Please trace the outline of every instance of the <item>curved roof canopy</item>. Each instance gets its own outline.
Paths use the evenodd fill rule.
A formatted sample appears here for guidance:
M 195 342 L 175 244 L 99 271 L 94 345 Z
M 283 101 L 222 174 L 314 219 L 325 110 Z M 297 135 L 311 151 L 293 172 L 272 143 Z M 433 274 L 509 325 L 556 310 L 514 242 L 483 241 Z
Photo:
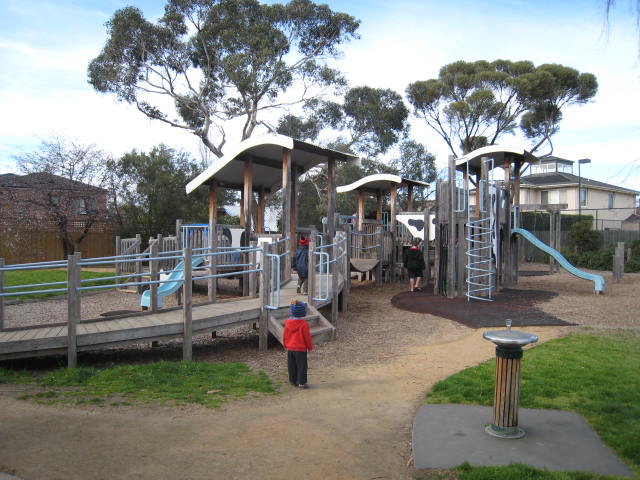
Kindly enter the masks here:
M 249 158 L 252 162 L 252 185 L 254 190 L 264 189 L 267 193 L 277 191 L 282 185 L 282 165 L 283 149 L 292 150 L 292 167 L 296 167 L 298 174 L 305 172 L 332 159 L 340 161 L 358 161 L 357 156 L 320 147 L 313 144 L 293 139 L 286 136 L 275 134 L 261 136 L 252 137 L 239 143 L 224 156 L 216 160 L 206 169 L 186 185 L 186 192 L 190 193 L 203 184 L 209 184 L 215 181 L 221 187 L 241 189 L 244 183 L 244 161 Z
M 523 148 L 509 145 L 489 145 L 475 150 L 457 159 L 456 160 L 456 169 L 462 171 L 466 171 L 468 163 L 469 171 L 480 172 L 483 157 L 494 159 L 495 163 L 494 168 L 504 166 L 505 157 L 531 163 L 537 161 L 537 157 Z
M 387 192 L 391 190 L 391 186 L 395 185 L 399 187 L 407 186 L 428 187 L 429 183 L 407 179 L 401 177 L 393 174 L 374 174 L 362 178 L 348 185 L 342 186 L 338 186 L 336 189 L 337 193 L 343 193 L 355 190 L 360 190 L 372 193 L 383 192 Z

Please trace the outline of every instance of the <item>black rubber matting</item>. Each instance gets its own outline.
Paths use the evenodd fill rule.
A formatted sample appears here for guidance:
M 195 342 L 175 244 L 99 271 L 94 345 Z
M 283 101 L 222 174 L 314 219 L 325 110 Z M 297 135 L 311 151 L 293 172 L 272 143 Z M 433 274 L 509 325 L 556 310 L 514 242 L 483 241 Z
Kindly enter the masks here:
M 468 302 L 466 298 L 449 298 L 435 295 L 426 289 L 422 292 L 402 292 L 393 296 L 390 303 L 397 308 L 413 312 L 430 314 L 456 321 L 473 328 L 504 327 L 506 319 L 511 319 L 513 326 L 573 325 L 544 312 L 535 305 L 549 300 L 558 294 L 549 291 L 533 290 L 504 289 L 494 295 L 494 300 L 490 302 L 474 300 Z

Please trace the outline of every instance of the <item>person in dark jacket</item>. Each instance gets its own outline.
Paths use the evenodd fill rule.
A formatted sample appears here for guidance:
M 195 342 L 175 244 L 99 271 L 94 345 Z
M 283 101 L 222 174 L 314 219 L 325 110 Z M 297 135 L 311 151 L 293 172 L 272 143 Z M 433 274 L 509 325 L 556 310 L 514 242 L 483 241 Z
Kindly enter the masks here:
M 287 351 L 287 357 L 289 380 L 291 384 L 300 388 L 307 388 L 307 372 L 308 368 L 307 357 L 307 352 L 313 350 L 313 343 L 311 338 L 309 325 L 305 319 L 307 309 L 305 303 L 301 301 L 293 300 L 290 306 L 291 318 L 286 319 L 283 335 L 283 342 L 284 346 Z
M 407 269 L 409 278 L 410 291 L 422 291 L 422 278 L 424 270 L 426 266 L 424 260 L 423 252 L 419 249 L 420 239 L 415 237 L 412 241 L 412 246 L 406 250 L 403 258 L 404 264 Z
M 298 272 L 298 280 L 297 293 L 307 294 L 308 278 L 308 254 L 309 238 L 302 236 L 299 241 L 298 247 L 295 252 L 292 269 Z

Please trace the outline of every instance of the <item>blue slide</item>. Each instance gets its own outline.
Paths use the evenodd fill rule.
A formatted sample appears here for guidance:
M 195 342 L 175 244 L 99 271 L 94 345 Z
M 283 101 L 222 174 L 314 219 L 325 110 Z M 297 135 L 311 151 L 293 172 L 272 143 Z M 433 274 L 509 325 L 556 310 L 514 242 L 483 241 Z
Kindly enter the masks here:
M 175 292 L 184 284 L 184 261 L 180 261 L 175 268 L 164 283 L 158 284 L 157 294 L 158 298 L 158 308 L 162 308 L 162 298 Z M 147 290 L 142 293 L 140 304 L 143 307 L 151 308 L 151 290 Z M 204 263 L 204 258 L 200 256 L 194 256 L 192 259 L 192 270 Z
M 605 286 L 605 281 L 603 277 L 599 275 L 586 272 L 577 268 L 570 263 L 568 261 L 561 253 L 542 242 L 537 237 L 527 230 L 519 228 L 512 229 L 512 233 L 520 235 L 536 247 L 552 256 L 563 268 L 573 275 L 594 282 L 595 291 L 598 293 L 603 293 Z

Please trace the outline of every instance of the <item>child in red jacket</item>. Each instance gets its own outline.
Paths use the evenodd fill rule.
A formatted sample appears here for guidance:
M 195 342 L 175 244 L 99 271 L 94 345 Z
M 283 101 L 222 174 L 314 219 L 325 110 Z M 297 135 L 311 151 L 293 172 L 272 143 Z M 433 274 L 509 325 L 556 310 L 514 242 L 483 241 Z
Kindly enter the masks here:
M 288 362 L 288 366 L 289 380 L 291 384 L 300 388 L 307 388 L 307 352 L 312 350 L 313 346 L 309 325 L 304 318 L 306 315 L 306 305 L 303 301 L 293 300 L 290 306 L 291 315 L 292 317 L 286 320 L 284 329 L 283 338 L 284 347 L 288 352 L 287 358 Z

